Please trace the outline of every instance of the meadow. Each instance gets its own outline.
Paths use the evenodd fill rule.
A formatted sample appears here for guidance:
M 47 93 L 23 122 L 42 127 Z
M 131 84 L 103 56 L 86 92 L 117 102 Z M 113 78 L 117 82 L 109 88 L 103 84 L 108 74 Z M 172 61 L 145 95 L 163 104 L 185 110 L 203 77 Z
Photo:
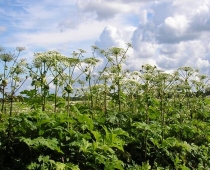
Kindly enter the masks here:
M 104 51 L 93 45 L 92 57 L 84 57 L 85 51 L 81 49 L 72 53 L 71 57 L 66 57 L 55 51 L 50 51 L 42 53 L 35 53 L 32 63 L 19 59 L 20 53 L 25 49 L 18 46 L 16 54 L 7 53 L 4 47 L 0 49 L 0 57 L 3 67 L 3 71 L 0 78 L 0 91 L 1 95 L 0 114 L 0 169 L 9 170 L 21 169 L 36 170 L 68 170 L 116 170 L 147 170 L 152 169 L 157 170 L 174 169 L 189 170 L 193 169 L 204 170 L 210 169 L 210 120 L 209 77 L 190 67 L 182 67 L 177 69 L 172 73 L 168 73 L 148 64 L 140 67 L 138 71 L 131 71 L 123 68 L 128 57 L 127 52 L 132 44 L 128 44 L 126 49 L 114 47 Z M 100 61 L 96 56 L 104 57 L 105 65 L 99 71 L 95 69 Z M 30 89 L 23 88 L 26 81 L 31 83 Z

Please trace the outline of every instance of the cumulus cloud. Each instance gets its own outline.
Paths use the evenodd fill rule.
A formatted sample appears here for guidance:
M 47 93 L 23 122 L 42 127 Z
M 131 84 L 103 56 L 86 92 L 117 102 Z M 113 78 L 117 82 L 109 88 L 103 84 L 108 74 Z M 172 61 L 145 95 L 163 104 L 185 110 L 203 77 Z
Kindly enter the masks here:
M 127 54 L 128 56 L 127 60 L 124 66 L 124 67 L 129 69 L 132 70 L 139 70 L 142 64 L 148 64 L 157 65 L 156 61 L 152 58 L 155 54 L 156 50 L 156 44 L 154 44 L 150 42 L 145 42 L 147 41 L 142 42 L 140 38 L 140 40 L 135 40 L 138 42 L 134 42 L 137 44 L 133 44 L 134 48 L 129 50 Z M 95 44 L 99 47 L 103 49 L 106 49 L 114 46 L 124 48 L 124 50 L 127 46 L 126 43 L 131 42 L 133 42 L 132 39 L 137 29 L 136 27 L 126 27 L 122 29 L 115 27 L 111 26 L 107 26 L 103 31 L 101 34 L 100 38 Z
M 94 12 L 96 16 L 97 14 L 98 19 L 107 19 L 112 17 L 120 11 L 120 10 L 118 7 L 117 9 L 113 6 L 112 5 L 105 2 L 104 3 L 102 7 L 102 2 L 100 1 L 87 1 L 89 2 L 82 1 L 78 1 L 78 7 L 85 12 L 91 12 L 93 14 Z M 110 12 L 107 12 L 108 11 Z
M 189 0 L 122 0 L 62 0 L 58 1 L 45 0 L 38 2 L 34 0 L 27 1 L 21 0 L 14 0 L 13 3 L 6 1 L 0 7 L 0 25 L 1 41 L 8 46 L 24 46 L 31 51 L 26 54 L 32 54 L 32 50 L 37 51 L 43 50 L 58 49 L 69 53 L 79 48 L 89 49 L 93 43 L 101 48 L 105 49 L 114 46 L 126 48 L 125 43 L 129 42 L 133 44 L 133 49 L 129 51 L 128 55 L 130 56 L 126 63 L 126 67 L 138 70 L 142 64 L 147 64 L 157 65 L 160 69 L 169 70 L 188 65 L 194 67 L 198 68 L 203 72 L 210 74 L 210 16 L 210 0 L 204 0 L 195 1 Z M 0 0 L 0 4 L 4 2 Z
M 99 39 L 95 44 L 99 47 L 103 49 L 105 49 L 113 46 L 122 47 L 122 48 L 126 47 L 126 43 L 130 43 L 133 32 L 136 28 L 131 26 L 130 27 L 126 27 L 122 29 L 111 26 L 106 26 L 101 34 Z
M 151 12 L 150 13 L 152 16 L 152 22 L 157 26 L 163 23 L 166 18 L 173 15 L 174 11 L 174 7 L 173 9 L 172 6 L 173 2 L 170 0 L 166 0 L 164 1 L 155 1 L 150 4 L 152 5 L 150 5 L 145 9 L 150 9 Z
M 92 13 L 94 15 L 95 13 L 96 18 L 99 20 L 105 20 L 113 18 L 116 14 L 122 13 L 126 13 L 133 12 L 133 13 L 138 11 L 138 8 L 134 5 L 128 5 L 124 3 L 120 3 L 120 1 L 116 1 L 98 0 L 87 0 L 89 1 L 78 0 L 78 2 L 77 4 L 79 9 L 83 11 L 84 12 Z
M 159 13 L 159 8 L 161 8 L 164 3 L 156 3 L 151 7 L 154 12 L 154 20 L 155 22 L 158 17 L 159 22 L 156 22 L 157 29 L 157 33 L 156 38 L 159 43 L 178 43 L 182 41 L 184 41 L 193 40 L 198 38 L 203 35 L 203 31 L 208 31 L 210 27 L 210 12 L 209 14 L 210 3 L 207 1 L 203 0 L 191 3 L 188 0 L 184 1 L 175 0 L 175 1 L 167 3 L 165 9 L 171 10 L 165 12 L 164 15 Z M 162 18 L 162 20 L 159 19 Z
M 205 59 L 206 53 L 206 49 L 203 43 L 200 41 L 194 40 L 196 41 L 188 41 L 186 42 L 184 41 L 177 44 L 163 44 L 159 46 L 159 52 L 157 56 L 157 64 L 162 68 L 166 69 L 171 68 L 175 68 L 173 69 L 183 66 L 187 66 L 198 67 L 198 63 L 197 65 L 196 62 L 200 57 L 201 60 L 202 56 L 204 60 Z
M 210 72 L 208 68 L 210 67 L 210 63 L 209 60 L 198 58 L 199 59 L 195 60 L 195 62 L 194 66 L 204 73 L 209 75 L 210 73 Z
M 193 30 L 198 31 L 209 31 L 210 29 L 210 5 L 208 6 L 206 5 L 202 5 L 204 6 L 199 6 L 193 13 L 191 24 L 191 25 L 193 29 Z
M 147 23 L 145 24 L 140 24 L 138 28 L 133 32 L 132 41 L 133 47 L 135 51 L 135 54 L 137 57 L 144 58 L 154 57 L 155 54 L 157 49 L 157 44 L 155 43 L 154 34 L 154 29 L 155 29 L 153 24 Z
M 142 10 L 138 12 L 139 18 L 139 25 L 137 28 L 133 27 L 127 34 L 133 46 L 132 54 L 126 63 L 126 66 L 132 70 L 140 68 L 142 64 L 147 64 L 157 65 L 159 69 L 169 70 L 184 66 L 191 66 L 200 70 L 204 73 L 210 74 L 209 63 L 210 65 L 210 38 L 209 40 L 210 32 L 210 2 L 205 0 L 197 1 L 194 4 L 187 0 L 185 1 L 175 0 L 173 1 L 170 0 L 166 1 L 152 1 L 145 6 L 141 6 Z M 116 27 L 108 26 L 102 32 L 100 38 L 95 44 L 107 48 L 110 46 L 121 46 L 122 48 L 126 36 L 122 36 L 122 32 L 126 32 L 125 31 Z M 123 0 L 119 1 L 123 3 Z M 136 1 L 132 1 L 133 4 Z
M 158 25 L 157 30 L 156 38 L 158 42 L 163 43 L 176 43 L 181 41 L 185 41 L 189 40 L 194 39 L 197 37 L 197 34 L 193 32 L 189 32 L 190 27 L 189 26 L 189 21 L 185 16 L 181 15 L 177 15 L 173 17 L 167 17 L 162 24 Z

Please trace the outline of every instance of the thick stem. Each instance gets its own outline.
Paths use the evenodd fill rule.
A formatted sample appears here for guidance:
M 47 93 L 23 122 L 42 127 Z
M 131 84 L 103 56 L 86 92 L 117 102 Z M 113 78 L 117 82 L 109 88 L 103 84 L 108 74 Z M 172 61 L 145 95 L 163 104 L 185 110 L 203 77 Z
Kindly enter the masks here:
M 146 161 L 147 157 L 147 142 L 148 132 L 149 131 L 145 130 L 144 144 L 145 144 L 144 146 L 145 154 L 144 156 Z M 146 110 L 146 123 L 148 126 L 149 122 L 148 109 L 148 105 L 147 103 Z
M 10 109 L 9 113 L 10 119 L 12 117 L 13 105 L 13 104 L 14 90 L 12 86 L 13 86 L 13 81 L 12 79 L 11 86 L 12 90 L 10 98 Z M 10 137 L 11 133 L 12 126 L 11 121 L 9 118 L 8 132 L 8 137 Z M 16 87 L 16 82 L 15 85 Z
M 71 113 L 70 112 L 70 93 L 68 93 L 67 100 L 67 117 L 69 118 Z M 67 126 L 68 130 L 70 125 L 69 124 L 69 120 L 68 122 L 68 128 Z
M 42 111 L 45 111 L 46 99 L 46 92 L 45 85 L 44 82 L 45 84 L 44 80 L 43 82 L 44 78 L 46 78 L 44 73 L 45 73 L 45 69 L 46 65 L 45 64 L 47 63 L 44 62 L 43 71 L 44 69 L 43 73 L 42 71 L 41 74 L 42 88 Z
M 42 111 L 45 111 L 46 100 L 46 96 L 44 94 L 43 98 Z
M 10 98 L 10 113 L 9 111 L 10 114 L 10 118 L 12 116 L 13 104 L 14 91 L 13 86 L 13 79 L 11 82 L 11 86 L 12 90 Z M 16 87 L 16 82 L 15 85 Z
M 91 80 L 90 73 L 88 76 L 88 82 L 90 95 L 90 100 L 91 104 L 90 105 L 90 109 L 94 108 L 93 107 L 93 97 L 92 93 Z
M 107 114 L 107 80 L 106 77 L 104 82 L 105 86 L 104 97 L 104 114 Z
M 57 107 L 57 98 L 58 90 L 58 86 L 56 82 L 55 92 L 54 99 L 54 113 L 56 113 L 57 109 L 56 111 Z
M 121 88 L 119 79 L 119 77 L 117 81 L 118 91 L 118 109 L 120 113 L 121 111 L 121 98 L 120 100 Z
M 2 103 L 1 112 L 3 113 L 5 110 L 5 91 L 6 83 L 7 82 L 3 82 L 2 91 Z M 4 71 L 3 75 L 4 81 L 7 81 L 5 80 L 6 78 L 6 60 L 4 63 Z
M 162 125 L 162 133 L 161 131 L 162 135 L 161 133 L 162 139 L 162 143 L 164 139 L 165 127 L 165 120 L 163 108 L 163 97 L 161 93 L 161 98 L 160 101 L 161 99 L 160 104 L 160 109 L 162 120 L 161 119 Z
M 3 85 L 2 92 L 2 103 L 1 112 L 3 113 L 4 112 L 5 100 L 5 87 Z
M 148 110 L 149 106 L 148 99 L 148 81 L 146 84 L 146 90 L 145 90 L 147 98 L 146 96 L 146 107 L 145 112 L 146 110 L 146 114 L 145 117 L 146 115 L 145 120 L 147 125 L 149 125 L 149 114 Z M 148 132 L 149 131 L 145 130 L 144 144 L 145 144 L 144 148 L 145 152 L 145 161 L 147 158 L 147 142 Z

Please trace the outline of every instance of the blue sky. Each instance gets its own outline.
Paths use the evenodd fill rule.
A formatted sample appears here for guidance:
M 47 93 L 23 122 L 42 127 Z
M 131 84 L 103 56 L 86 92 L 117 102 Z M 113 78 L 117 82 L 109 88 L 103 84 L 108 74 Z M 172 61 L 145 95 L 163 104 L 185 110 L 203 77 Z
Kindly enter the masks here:
M 202 73 L 210 75 L 210 0 L 142 0 L 61 0 L 57 1 L 47 0 L 0 0 L 0 45 L 10 50 L 18 46 L 24 46 L 27 50 L 20 56 L 32 61 L 34 52 L 44 52 L 50 50 L 56 50 L 69 57 L 73 51 L 81 48 L 89 52 L 91 51 L 91 45 L 96 45 L 104 49 L 114 46 L 125 48 L 125 43 L 130 42 L 134 48 L 128 52 L 129 57 L 125 65 L 130 69 L 139 70 L 142 64 L 150 64 L 155 65 L 164 70 L 172 70 L 184 66 L 190 66 L 199 69 Z

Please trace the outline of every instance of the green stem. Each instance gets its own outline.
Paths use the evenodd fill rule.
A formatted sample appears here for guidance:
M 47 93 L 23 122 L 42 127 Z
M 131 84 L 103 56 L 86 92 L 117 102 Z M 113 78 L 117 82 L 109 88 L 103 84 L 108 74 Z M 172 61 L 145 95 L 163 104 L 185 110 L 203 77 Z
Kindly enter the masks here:
M 90 105 L 90 109 L 94 108 L 93 107 L 93 97 L 92 93 L 91 80 L 90 73 L 88 76 L 88 82 L 90 95 L 90 100 L 91 104 Z
M 105 86 L 104 97 L 104 114 L 107 115 L 107 80 L 106 77 L 104 82 Z
M 2 90 L 2 103 L 1 112 L 3 113 L 5 110 L 5 90 L 6 84 L 5 83 L 7 82 L 4 82 L 3 86 L 1 87 L 3 87 Z M 6 78 L 6 60 L 4 63 L 4 70 L 3 77 L 4 81 L 7 81 L 5 80 Z
M 54 113 L 56 113 L 57 105 L 57 98 L 58 90 L 58 86 L 56 82 L 55 92 L 54 99 Z

